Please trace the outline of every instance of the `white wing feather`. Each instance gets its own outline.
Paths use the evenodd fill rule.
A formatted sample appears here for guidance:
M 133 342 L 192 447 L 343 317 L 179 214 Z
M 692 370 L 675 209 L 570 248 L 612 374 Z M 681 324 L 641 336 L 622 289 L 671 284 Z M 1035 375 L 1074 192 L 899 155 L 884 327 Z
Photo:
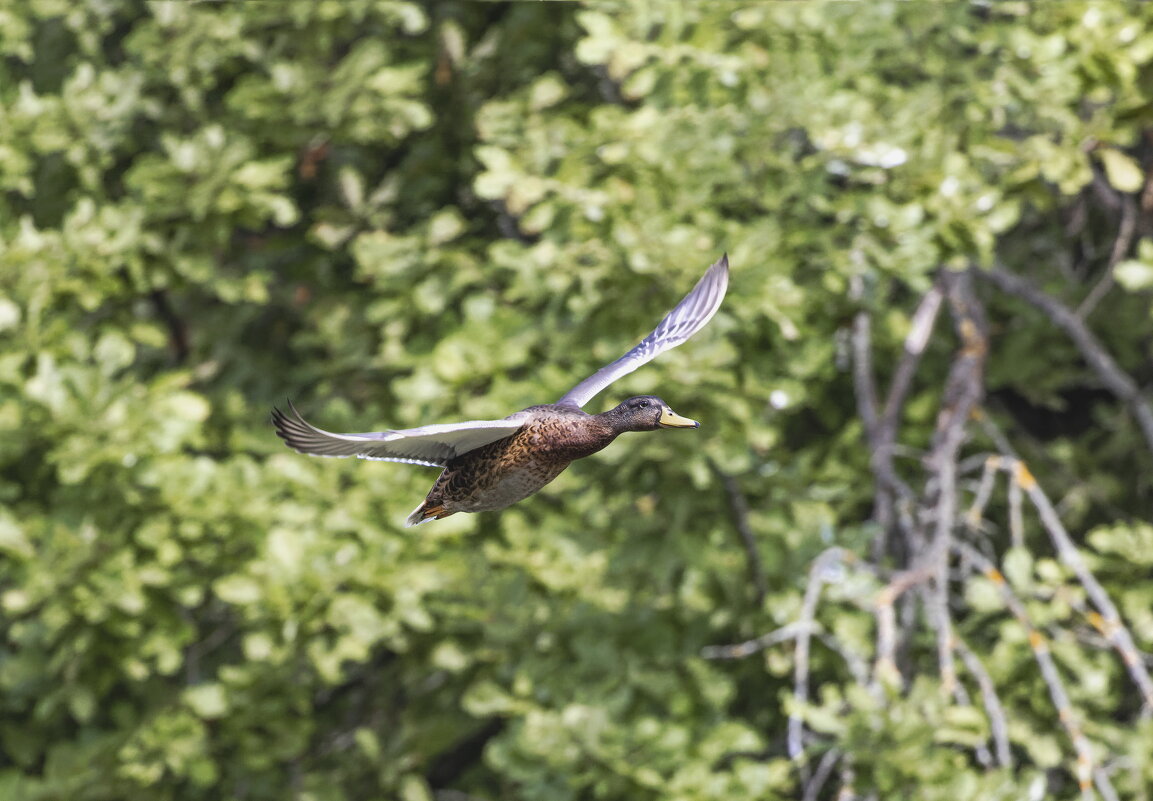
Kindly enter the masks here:
M 431 425 L 410 429 L 348 434 L 328 432 L 305 421 L 290 401 L 291 416 L 274 408 L 272 419 L 277 432 L 289 447 L 301 453 L 330 457 L 350 457 L 401 462 L 444 468 L 449 460 L 482 446 L 511 435 L 523 426 L 521 412 L 501 420 L 468 421 L 457 423 Z
M 717 311 L 727 291 L 728 279 L 727 254 L 712 265 L 689 294 L 636 346 L 623 356 L 577 384 L 559 400 L 558 404 L 581 407 L 612 383 L 650 361 L 660 354 L 683 343 L 704 327 Z

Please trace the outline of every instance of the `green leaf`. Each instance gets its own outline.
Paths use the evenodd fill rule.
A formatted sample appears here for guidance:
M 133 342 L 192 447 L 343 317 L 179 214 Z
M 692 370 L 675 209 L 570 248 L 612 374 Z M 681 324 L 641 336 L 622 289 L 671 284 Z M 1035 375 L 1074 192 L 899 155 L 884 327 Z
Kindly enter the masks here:
M 7 510 L 0 508 L 0 551 L 4 551 L 11 557 L 22 559 L 29 559 L 33 557 L 35 552 L 31 542 L 18 522 Z
M 21 322 L 21 309 L 17 304 L 6 298 L 0 298 L 0 332 L 16 327 Z
M 224 689 L 219 683 L 211 682 L 190 687 L 184 691 L 184 700 L 197 715 L 205 719 L 216 719 L 224 716 L 228 710 L 228 703 L 226 694 Z
M 1153 261 L 1148 261 L 1133 259 L 1128 259 L 1120 262 L 1115 265 L 1113 274 L 1118 283 L 1129 291 L 1144 291 L 1153 287 Z
M 1145 174 L 1136 160 L 1119 150 L 1105 146 L 1098 151 L 1109 183 L 1119 191 L 1130 193 L 1139 191 L 1145 184 Z
M 262 598 L 263 592 L 259 584 L 250 577 L 238 574 L 232 574 L 217 580 L 213 586 L 213 590 L 217 596 L 226 602 L 241 605 L 254 604 Z

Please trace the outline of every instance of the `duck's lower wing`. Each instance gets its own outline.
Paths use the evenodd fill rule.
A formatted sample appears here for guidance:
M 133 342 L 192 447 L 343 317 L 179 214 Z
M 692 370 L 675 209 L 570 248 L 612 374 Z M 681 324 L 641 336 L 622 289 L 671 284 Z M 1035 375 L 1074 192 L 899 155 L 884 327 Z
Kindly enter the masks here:
M 417 428 L 376 432 L 343 434 L 330 432 L 316 427 L 305 420 L 289 401 L 290 415 L 274 408 L 272 421 L 277 433 L 289 447 L 301 453 L 329 457 L 356 457 L 366 459 L 394 461 L 438 467 L 445 467 L 448 461 L 484 445 L 512 435 L 524 425 L 519 414 L 500 420 L 467 421 L 458 423 L 428 425 Z

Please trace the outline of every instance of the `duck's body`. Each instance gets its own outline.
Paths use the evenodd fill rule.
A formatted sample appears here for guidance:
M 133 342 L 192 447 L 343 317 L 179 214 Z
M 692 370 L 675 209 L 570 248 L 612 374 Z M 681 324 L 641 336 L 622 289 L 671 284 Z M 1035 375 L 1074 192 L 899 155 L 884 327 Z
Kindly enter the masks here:
M 457 512 L 497 511 L 534 494 L 558 476 L 575 460 L 589 456 L 605 448 L 626 431 L 655 429 L 661 427 L 699 427 L 698 423 L 673 413 L 663 401 L 653 396 L 638 396 L 605 413 L 592 415 L 574 407 L 557 404 L 532 406 L 511 417 L 524 421 L 516 433 L 468 452 L 449 461 L 425 499 L 405 522 L 411 526 L 431 518 L 438 519 Z
M 413 525 L 429 518 L 441 518 L 456 512 L 475 512 L 499 510 L 530 496 L 552 481 L 574 461 L 597 452 L 611 443 L 620 433 L 600 419 L 579 409 L 552 404 L 529 407 L 518 414 L 524 418 L 523 426 L 514 434 L 471 451 L 449 461 L 422 504 L 408 517 L 407 524 Z
M 406 520 L 408 526 L 458 513 L 499 510 L 528 497 L 556 478 L 573 461 L 600 451 L 625 431 L 646 431 L 664 427 L 697 428 L 700 424 L 676 414 L 656 396 L 634 396 L 612 409 L 593 416 L 580 408 L 609 384 L 665 351 L 683 342 L 703 327 L 717 310 L 727 288 L 728 268 L 726 256 L 712 266 L 694 288 L 637 347 L 575 386 L 556 403 L 529 407 L 504 419 L 426 426 L 414 429 L 338 435 L 309 425 L 292 407 L 292 417 L 274 409 L 273 421 L 278 433 L 294 450 L 315 455 L 389 460 L 443 467 L 443 471 L 422 503 Z

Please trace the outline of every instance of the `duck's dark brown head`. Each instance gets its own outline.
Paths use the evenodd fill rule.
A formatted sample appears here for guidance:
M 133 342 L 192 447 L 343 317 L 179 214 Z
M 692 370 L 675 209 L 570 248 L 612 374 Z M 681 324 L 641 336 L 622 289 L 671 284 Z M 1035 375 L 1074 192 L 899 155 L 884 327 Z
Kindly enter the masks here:
M 648 431 L 660 428 L 699 428 L 699 422 L 681 416 L 673 412 L 665 402 L 658 397 L 650 395 L 630 397 L 615 408 L 598 415 L 609 423 L 617 432 L 632 431 Z

